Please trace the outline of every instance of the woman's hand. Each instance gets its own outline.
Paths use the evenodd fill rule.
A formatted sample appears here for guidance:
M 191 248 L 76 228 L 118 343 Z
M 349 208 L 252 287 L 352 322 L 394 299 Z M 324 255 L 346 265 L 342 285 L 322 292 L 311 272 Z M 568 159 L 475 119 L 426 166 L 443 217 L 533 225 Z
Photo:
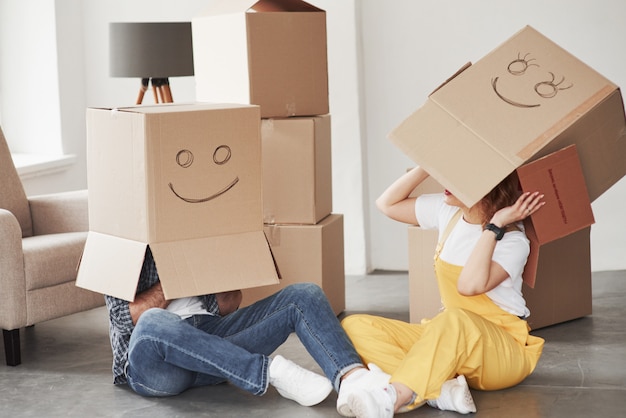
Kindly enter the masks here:
M 531 192 L 524 192 L 513 205 L 500 209 L 495 213 L 490 222 L 499 227 L 505 227 L 505 226 L 522 220 L 538 211 L 546 203 L 542 199 L 544 198 L 544 194 L 539 194 L 539 192 L 529 193 Z
M 493 233 L 489 231 L 484 231 L 462 270 L 456 287 L 461 295 L 470 296 L 486 293 L 497 286 L 508 277 L 508 273 L 497 263 L 492 260 L 493 254 L 496 244 Z M 526 192 L 520 196 L 513 205 L 498 210 L 489 221 L 501 228 L 522 220 L 536 212 L 544 205 L 543 194 Z

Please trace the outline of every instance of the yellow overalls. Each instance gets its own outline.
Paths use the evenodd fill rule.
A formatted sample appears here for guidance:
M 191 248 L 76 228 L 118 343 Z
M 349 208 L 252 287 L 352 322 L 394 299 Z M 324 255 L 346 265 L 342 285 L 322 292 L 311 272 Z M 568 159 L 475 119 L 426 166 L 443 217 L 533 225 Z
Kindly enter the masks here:
M 542 352 L 544 340 L 529 334 L 527 322 L 501 309 L 485 294 L 469 297 L 460 295 L 457 290 L 457 283 L 462 267 L 447 263 L 438 258 L 445 240 L 460 217 L 459 212 L 448 225 L 437 247 L 435 258 L 435 270 L 444 310 L 431 320 L 425 320 L 418 324 L 369 315 L 350 315 L 341 322 L 365 363 L 374 363 L 391 376 L 391 382 L 399 382 L 410 388 L 418 395 L 412 407 L 420 406 L 425 400 L 438 398 L 443 383 L 457 375 L 465 375 L 470 387 L 483 390 L 495 390 L 514 386 L 526 378 L 534 369 Z

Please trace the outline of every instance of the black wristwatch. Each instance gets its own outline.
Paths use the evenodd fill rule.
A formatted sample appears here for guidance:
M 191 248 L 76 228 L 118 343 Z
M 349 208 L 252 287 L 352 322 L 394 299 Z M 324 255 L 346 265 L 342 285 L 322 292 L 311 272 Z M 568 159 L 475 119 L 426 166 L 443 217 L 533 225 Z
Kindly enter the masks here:
M 483 229 L 492 231 L 496 235 L 495 239 L 498 241 L 502 239 L 504 235 L 505 231 L 505 228 L 501 228 L 492 223 L 488 223 L 485 227 L 486 228 Z

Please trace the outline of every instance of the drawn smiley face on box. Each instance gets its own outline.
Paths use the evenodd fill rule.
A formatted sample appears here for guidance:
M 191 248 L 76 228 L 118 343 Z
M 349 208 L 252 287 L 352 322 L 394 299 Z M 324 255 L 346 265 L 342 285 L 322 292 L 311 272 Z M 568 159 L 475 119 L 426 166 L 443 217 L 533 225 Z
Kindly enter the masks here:
M 560 92 L 570 89 L 574 86 L 572 82 L 567 82 L 565 76 L 562 75 L 558 76 L 551 70 L 543 68 L 537 59 L 533 57 L 531 53 L 518 53 L 516 58 L 512 59 L 510 63 L 506 66 L 506 73 L 502 76 L 494 76 L 491 81 L 491 85 L 494 92 L 501 100 L 510 105 L 521 108 L 533 108 L 541 106 L 547 100 L 555 98 Z
M 161 126 L 161 137 L 157 159 L 160 165 L 155 171 L 159 172 L 154 185 L 158 191 L 158 218 L 156 228 L 165 235 L 165 239 L 186 239 L 235 233 L 246 231 L 262 223 L 260 140 L 258 114 L 235 109 L 183 113 L 171 116 L 173 121 Z
M 206 203 L 221 196 L 229 191 L 239 183 L 239 177 L 237 173 L 233 171 L 233 178 L 229 182 L 228 177 L 223 185 L 216 184 L 209 186 L 208 190 L 191 190 L 195 195 L 186 195 L 182 192 L 178 192 L 176 186 L 171 182 L 168 183 L 169 188 L 176 197 L 184 202 L 192 204 L 199 204 Z M 212 154 L 212 161 L 217 167 L 228 164 L 230 162 L 232 155 L 231 147 L 225 144 L 217 146 Z M 176 162 L 181 168 L 186 169 L 191 168 L 195 161 L 194 152 L 188 149 L 182 149 L 176 153 Z M 209 159 L 208 164 L 212 163 Z M 205 154 L 204 158 L 208 157 Z

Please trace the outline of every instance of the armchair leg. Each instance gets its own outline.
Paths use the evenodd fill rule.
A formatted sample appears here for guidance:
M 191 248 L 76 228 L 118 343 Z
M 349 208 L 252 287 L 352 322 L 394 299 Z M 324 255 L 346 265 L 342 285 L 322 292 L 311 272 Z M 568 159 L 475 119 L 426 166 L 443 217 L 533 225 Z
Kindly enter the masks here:
M 21 364 L 21 355 L 20 346 L 19 327 L 18 329 L 8 330 L 3 330 L 4 344 L 5 348 L 6 364 L 9 366 L 16 366 Z

